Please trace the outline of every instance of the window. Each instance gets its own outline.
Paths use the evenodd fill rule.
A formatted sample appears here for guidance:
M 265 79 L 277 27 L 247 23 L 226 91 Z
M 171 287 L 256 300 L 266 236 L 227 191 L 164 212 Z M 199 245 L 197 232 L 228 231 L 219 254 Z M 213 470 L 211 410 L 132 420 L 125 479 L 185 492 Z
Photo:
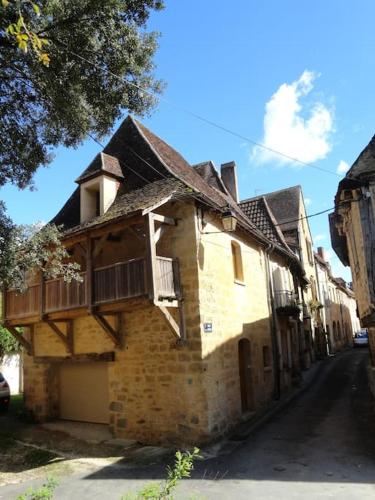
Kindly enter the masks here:
M 308 256 L 308 260 L 311 266 L 312 265 L 314 264 L 313 254 L 312 253 L 312 249 L 310 241 L 307 238 L 305 239 L 306 245 Z
M 231 244 L 232 257 L 234 276 L 234 281 L 243 283 L 244 280 L 243 269 L 241 251 L 240 245 L 236 242 L 232 241 Z
M 263 346 L 263 367 L 266 368 L 270 368 L 271 366 L 271 358 L 270 347 L 268 346 Z

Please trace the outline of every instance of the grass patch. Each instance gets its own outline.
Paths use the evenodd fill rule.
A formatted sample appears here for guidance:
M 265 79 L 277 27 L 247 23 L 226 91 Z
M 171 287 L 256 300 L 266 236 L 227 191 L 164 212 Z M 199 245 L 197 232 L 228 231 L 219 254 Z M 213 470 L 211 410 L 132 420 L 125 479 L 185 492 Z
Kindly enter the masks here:
M 57 455 L 49 451 L 40 449 L 34 449 L 27 452 L 24 457 L 24 462 L 27 466 L 32 468 L 35 467 L 39 467 L 47 465 L 52 461 L 57 458 Z

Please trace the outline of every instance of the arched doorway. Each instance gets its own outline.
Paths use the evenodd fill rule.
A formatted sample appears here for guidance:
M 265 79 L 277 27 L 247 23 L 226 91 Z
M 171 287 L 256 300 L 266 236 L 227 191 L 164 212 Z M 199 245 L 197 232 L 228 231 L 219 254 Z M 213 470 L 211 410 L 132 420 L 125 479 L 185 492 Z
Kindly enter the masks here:
M 255 410 L 254 409 L 254 399 L 252 378 L 251 367 L 251 345 L 249 339 L 241 339 L 238 344 L 239 366 L 240 383 L 241 397 L 241 408 L 243 413 Z

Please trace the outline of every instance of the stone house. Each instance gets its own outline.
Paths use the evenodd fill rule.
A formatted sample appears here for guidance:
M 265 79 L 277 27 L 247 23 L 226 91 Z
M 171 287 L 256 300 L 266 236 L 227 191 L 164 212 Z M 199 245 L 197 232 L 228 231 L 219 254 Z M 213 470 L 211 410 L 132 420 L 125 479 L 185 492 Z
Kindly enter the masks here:
M 375 395 L 375 281 L 374 277 L 375 263 L 375 136 L 372 139 L 353 164 L 342 181 L 340 181 L 335 198 L 335 212 L 329 215 L 332 246 L 342 263 L 346 266 L 350 266 L 353 280 L 353 287 L 357 302 L 360 321 L 362 326 L 368 328 L 371 358 L 371 364 L 369 368 L 369 378 L 372 389 Z
M 116 437 L 136 439 L 145 443 L 201 443 L 225 433 L 238 422 L 263 409 L 281 388 L 288 387 L 299 366 L 299 358 L 293 344 L 299 345 L 292 326 L 297 323 L 296 300 L 291 294 L 305 285 L 303 268 L 270 217 L 267 228 L 259 228 L 239 204 L 234 163 L 222 164 L 220 177 L 211 161 L 191 167 L 180 154 L 133 118 L 128 117 L 107 144 L 77 180 L 78 186 L 52 222 L 64 228 L 63 241 L 73 260 L 80 264 L 82 281 L 69 283 L 32 274 L 24 295 L 8 289 L 4 295 L 5 326 L 24 344 L 24 391 L 26 404 L 39 420 L 56 418 L 106 424 Z M 285 269 L 283 290 L 277 303 L 272 277 L 277 268 Z M 283 339 L 277 331 L 276 314 L 285 315 L 290 333 Z M 25 328 L 22 336 L 15 327 Z
M 345 347 L 352 345 L 353 334 L 360 330 L 359 319 L 357 315 L 357 309 L 355 297 L 353 292 L 342 278 L 337 278 L 333 277 L 330 265 L 326 258 L 323 247 L 318 247 L 318 251 L 314 254 L 317 272 L 319 299 L 322 306 L 320 313 L 327 337 L 328 347 L 329 352 L 333 353 L 338 351 Z
M 301 322 L 299 323 L 300 335 L 300 344 L 303 348 L 301 359 L 303 368 L 308 368 L 314 360 L 317 353 L 321 351 L 321 346 L 325 341 L 321 320 L 317 312 L 318 298 L 316 272 L 313 251 L 312 238 L 306 212 L 302 190 L 300 186 L 295 186 L 262 195 L 269 209 L 273 216 L 277 228 L 282 234 L 287 245 L 299 260 L 305 274 L 305 284 L 302 288 L 299 299 L 302 306 Z M 253 198 L 247 201 L 257 199 Z
M 298 260 L 288 245 L 264 196 L 253 198 L 241 201 L 239 205 L 248 218 L 263 232 L 270 242 L 271 246 L 269 251 L 270 269 L 271 304 L 273 312 L 273 323 L 275 330 L 277 350 L 278 368 L 280 375 L 277 384 L 279 391 L 287 390 L 294 382 L 298 382 L 304 365 L 305 339 L 303 333 L 303 311 L 302 307 L 304 289 L 309 283 L 305 276 L 303 268 L 299 262 L 299 273 L 295 271 L 295 266 L 290 267 L 290 256 L 293 256 L 294 261 Z M 282 248 L 286 251 L 284 256 L 274 252 L 273 248 Z

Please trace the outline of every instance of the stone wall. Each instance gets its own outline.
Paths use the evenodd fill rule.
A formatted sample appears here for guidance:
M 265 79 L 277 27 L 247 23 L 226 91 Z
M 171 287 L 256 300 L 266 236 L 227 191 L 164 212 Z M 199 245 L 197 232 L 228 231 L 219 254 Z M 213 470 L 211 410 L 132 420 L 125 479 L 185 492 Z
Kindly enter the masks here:
M 203 382 L 208 410 L 208 432 L 213 435 L 225 432 L 242 418 L 240 384 L 238 342 L 245 337 L 251 343 L 251 372 L 254 409 L 256 411 L 264 407 L 273 395 L 273 371 L 272 362 L 265 368 L 263 364 L 263 347 L 267 348 L 272 353 L 269 310 L 268 305 L 265 260 L 263 252 L 250 238 L 222 232 L 221 221 L 206 213 L 199 228 L 198 262 L 199 266 L 199 302 L 200 306 L 203 366 Z M 243 282 L 236 281 L 234 275 L 231 244 L 233 240 L 240 246 L 243 266 Z
M 74 319 L 74 354 L 115 351 L 115 361 L 108 363 L 110 428 L 116 436 L 135 439 L 149 443 L 173 442 L 184 443 L 196 443 L 206 439 L 208 424 L 206 394 L 202 387 L 202 372 L 204 368 L 201 351 L 196 252 L 196 237 L 195 208 L 192 203 L 174 207 L 173 215 L 179 219 L 178 225 L 168 230 L 158 246 L 158 254 L 171 257 L 178 256 L 180 263 L 181 280 L 184 289 L 186 322 L 188 341 L 187 346 L 177 347 L 176 340 L 160 310 L 147 299 L 139 299 L 124 303 L 124 310 L 121 314 L 122 349 L 115 349 L 113 344 L 93 318 L 87 315 Z M 58 363 L 37 363 L 34 359 L 43 356 L 67 356 L 65 346 L 47 324 L 39 323 L 35 326 L 34 341 L 35 358 L 25 355 L 25 384 L 26 404 L 41 421 L 58 416 Z M 176 310 L 170 309 L 177 320 Z M 64 323 L 58 323 L 62 329 Z

